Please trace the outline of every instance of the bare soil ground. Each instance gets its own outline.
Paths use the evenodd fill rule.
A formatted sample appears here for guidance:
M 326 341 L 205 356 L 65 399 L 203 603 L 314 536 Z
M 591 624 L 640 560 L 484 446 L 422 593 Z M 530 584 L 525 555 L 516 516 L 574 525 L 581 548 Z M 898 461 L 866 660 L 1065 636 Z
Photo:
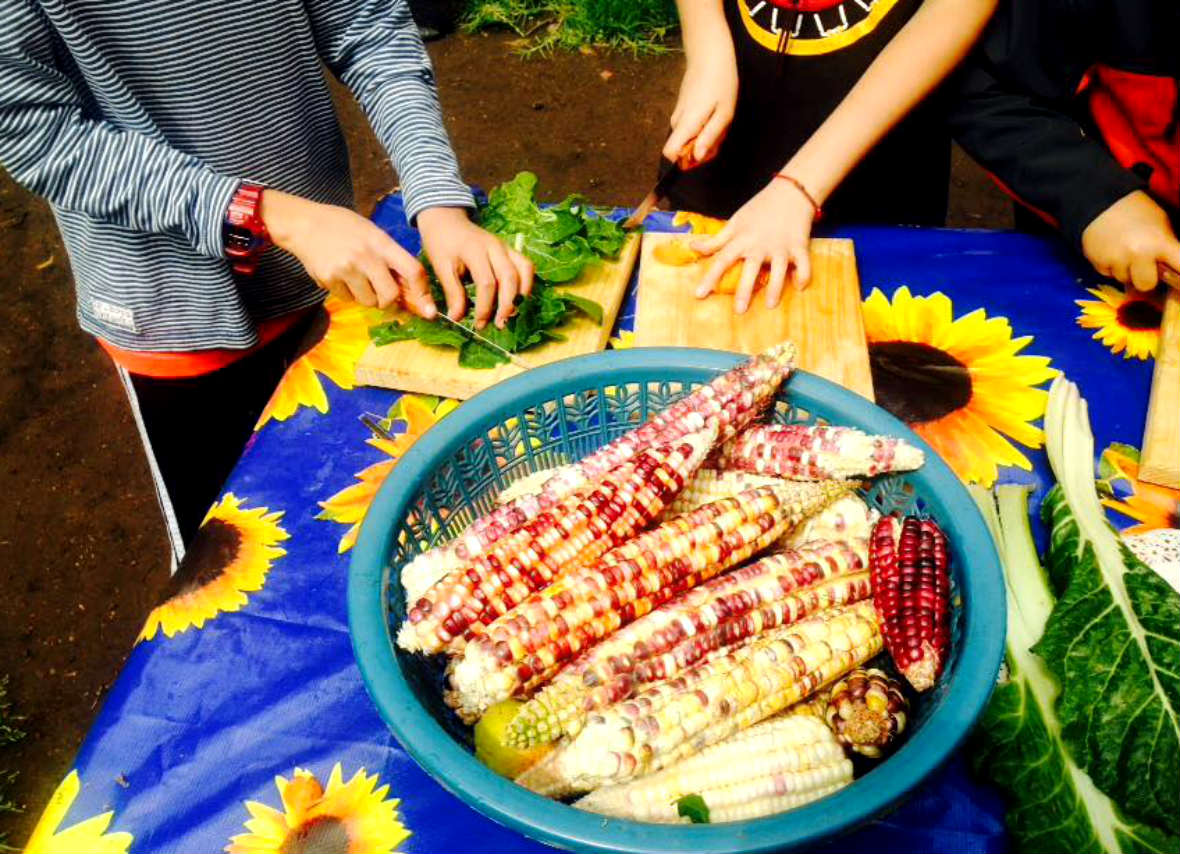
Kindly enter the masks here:
M 20 771 L 13 797 L 28 808 L 23 815 L 2 817 L 0 825 L 17 844 L 26 838 L 44 802 L 62 777 L 146 615 L 168 582 L 166 543 L 146 465 L 122 390 L 109 363 L 91 340 L 76 327 L 70 266 L 47 207 L 0 172 L 0 491 L 0 674 L 10 673 L 12 701 L 26 717 L 27 739 L 0 754 L 0 768 Z M 545 60 L 519 60 L 505 36 L 454 36 L 431 46 L 447 123 L 467 179 L 488 188 L 526 167 L 538 173 L 545 197 L 582 191 L 600 203 L 632 204 L 648 190 L 682 67 L 679 53 L 638 59 L 624 55 L 561 54 Z M 350 146 L 359 208 L 365 213 L 395 183 L 394 175 L 356 105 L 343 93 L 338 99 Z M 956 152 L 949 225 L 967 227 L 1008 227 L 1012 220 L 1006 200 L 960 152 Z

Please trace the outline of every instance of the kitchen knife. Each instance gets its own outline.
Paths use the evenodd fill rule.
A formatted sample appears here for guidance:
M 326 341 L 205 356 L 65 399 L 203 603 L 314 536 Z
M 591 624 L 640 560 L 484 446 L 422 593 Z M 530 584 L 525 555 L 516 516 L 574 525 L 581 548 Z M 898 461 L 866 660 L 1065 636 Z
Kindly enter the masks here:
M 531 370 L 534 366 L 523 359 L 470 328 L 451 318 L 444 312 L 439 311 L 437 317 L 441 319 L 473 340 L 505 357 L 513 365 L 524 370 Z

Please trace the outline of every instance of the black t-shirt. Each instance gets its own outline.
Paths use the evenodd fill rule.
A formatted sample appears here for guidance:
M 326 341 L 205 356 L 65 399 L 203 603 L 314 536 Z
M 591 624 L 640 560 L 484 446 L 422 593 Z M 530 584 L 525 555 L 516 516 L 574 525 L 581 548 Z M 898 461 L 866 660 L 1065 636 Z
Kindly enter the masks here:
M 836 107 L 884 47 L 909 19 L 921 0 L 722 0 L 735 48 L 739 79 L 739 97 L 734 121 L 716 159 L 676 178 L 667 196 L 674 207 L 727 218 L 770 180 Z M 893 130 L 847 178 L 825 205 L 826 220 L 867 221 L 941 225 L 945 217 L 949 167 L 949 140 L 936 98 L 928 100 Z

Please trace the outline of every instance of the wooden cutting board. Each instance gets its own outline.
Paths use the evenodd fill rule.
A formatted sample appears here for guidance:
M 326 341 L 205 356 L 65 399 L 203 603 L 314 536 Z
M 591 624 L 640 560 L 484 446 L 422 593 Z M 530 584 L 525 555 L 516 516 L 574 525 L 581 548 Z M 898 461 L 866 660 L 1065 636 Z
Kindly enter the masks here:
M 1180 292 L 1173 288 L 1168 290 L 1153 376 L 1139 470 L 1139 479 L 1172 488 L 1180 488 Z
M 455 349 L 427 347 L 416 341 L 401 341 L 379 347 L 371 344 L 358 362 L 356 376 L 357 383 L 460 399 L 466 399 L 504 379 L 522 373 L 522 368 L 509 364 L 486 370 L 460 368 Z M 604 317 L 601 326 L 580 314 L 558 331 L 567 337 L 565 341 L 549 343 L 518 355 L 533 367 L 565 358 L 599 351 L 605 348 L 612 330 L 638 254 L 639 238 L 629 237 L 616 261 L 597 264 L 586 269 L 576 283 L 564 286 L 577 295 L 597 302 L 603 307 Z M 389 319 L 398 319 L 400 312 L 389 312 Z
M 788 286 L 777 309 L 767 309 L 761 290 L 756 294 L 746 315 L 733 314 L 733 295 L 715 294 L 701 301 L 694 296 L 695 286 L 707 268 L 707 261 L 684 266 L 670 266 L 653 258 L 654 247 L 667 240 L 684 239 L 686 235 L 649 233 L 644 236 L 640 264 L 635 346 L 693 346 L 755 354 L 785 340 L 792 340 L 799 349 L 798 367 L 827 378 L 873 401 L 873 387 L 863 322 L 861 293 L 852 240 L 815 238 L 811 244 L 812 282 L 802 293 Z

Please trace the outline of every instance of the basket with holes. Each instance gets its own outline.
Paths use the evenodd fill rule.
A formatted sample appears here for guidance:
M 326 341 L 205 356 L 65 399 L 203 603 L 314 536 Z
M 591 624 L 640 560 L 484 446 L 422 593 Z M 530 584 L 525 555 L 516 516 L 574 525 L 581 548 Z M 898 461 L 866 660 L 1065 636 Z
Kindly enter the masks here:
M 1002 659 L 1005 624 L 1004 590 L 998 558 L 982 518 L 959 480 L 925 442 L 890 414 L 857 395 L 807 372 L 795 371 L 781 387 L 770 414 L 771 422 L 843 425 L 902 439 L 925 452 L 926 462 L 916 471 L 879 476 L 864 486 L 861 495 L 880 513 L 913 515 L 936 522 L 950 541 L 951 596 L 950 643 L 942 674 L 933 689 L 917 695 L 909 708 L 905 739 L 892 754 L 831 795 L 775 815 L 720 824 L 658 824 L 602 816 L 534 793 L 486 768 L 473 754 L 472 731 L 444 703 L 445 678 L 440 657 L 405 653 L 394 641 L 407 613 L 399 570 L 418 554 L 461 533 L 471 521 L 493 508 L 502 489 L 528 474 L 579 459 L 640 424 L 741 361 L 738 355 L 690 348 L 650 348 L 599 353 L 551 364 L 503 382 L 470 400 L 423 436 L 395 466 L 369 509 L 351 562 L 348 597 L 351 634 L 357 661 L 376 708 L 408 753 L 445 787 L 494 820 L 543 842 L 579 851 L 730 852 L 780 851 L 800 847 L 856 826 L 894 807 L 944 762 L 962 741 L 986 705 Z

